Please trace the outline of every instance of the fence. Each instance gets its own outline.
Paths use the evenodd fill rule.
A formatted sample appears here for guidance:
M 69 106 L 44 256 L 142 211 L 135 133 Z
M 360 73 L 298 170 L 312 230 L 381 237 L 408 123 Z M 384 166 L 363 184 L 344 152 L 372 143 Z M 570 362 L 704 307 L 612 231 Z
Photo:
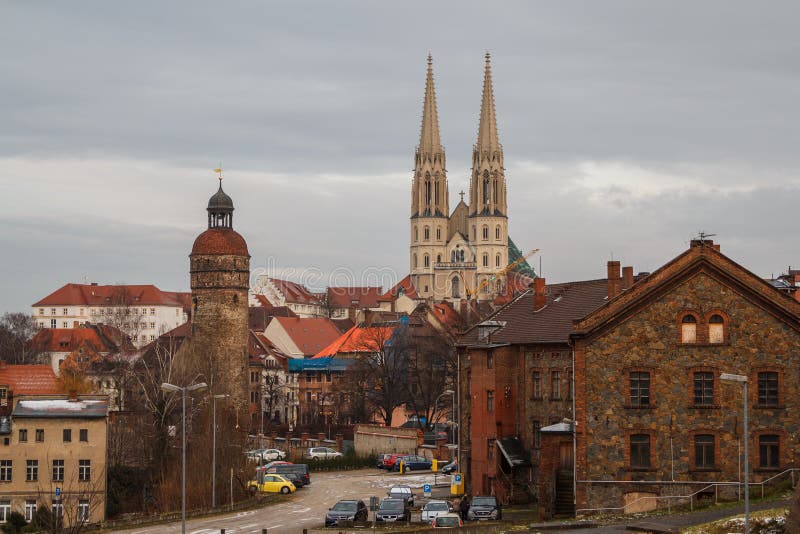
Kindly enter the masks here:
M 643 496 L 620 507 L 604 507 L 575 509 L 576 516 L 601 512 L 624 512 L 628 508 L 640 503 L 655 500 L 657 509 L 659 501 L 665 501 L 670 509 L 674 501 L 678 505 L 688 502 L 689 508 L 693 511 L 695 501 L 699 495 L 705 494 L 713 488 L 715 496 L 715 504 L 719 502 L 719 487 L 739 486 L 739 501 L 742 497 L 742 487 L 745 482 L 732 481 L 730 482 L 710 482 L 701 489 L 687 495 Z M 749 482 L 748 486 L 750 490 L 754 486 L 760 486 L 762 499 L 764 496 L 765 485 L 775 482 L 780 479 L 790 478 L 792 487 L 796 486 L 796 478 L 800 468 L 790 468 L 760 482 Z M 579 483 L 606 484 L 634 484 L 638 483 L 652 485 L 664 484 L 677 485 L 702 484 L 702 482 L 684 481 L 579 481 Z

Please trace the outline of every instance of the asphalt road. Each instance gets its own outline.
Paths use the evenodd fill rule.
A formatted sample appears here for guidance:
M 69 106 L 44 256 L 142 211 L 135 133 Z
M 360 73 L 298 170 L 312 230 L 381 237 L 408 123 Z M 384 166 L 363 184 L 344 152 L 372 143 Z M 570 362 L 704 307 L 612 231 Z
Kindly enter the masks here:
M 368 506 L 370 496 L 384 497 L 391 486 L 397 484 L 406 484 L 414 488 L 416 503 L 425 502 L 422 498 L 422 488 L 424 484 L 449 484 L 449 477 L 427 473 L 400 475 L 375 469 L 311 474 L 312 483 L 291 495 L 288 501 L 263 507 L 263 508 L 207 518 L 187 519 L 187 534 L 218 534 L 223 527 L 227 534 L 261 534 L 263 527 L 271 534 L 301 533 L 303 528 L 317 528 L 323 526 L 325 512 L 337 501 L 343 499 L 363 499 Z M 134 534 L 173 534 L 181 532 L 181 522 L 113 531 Z M 435 492 L 444 495 L 449 490 L 449 486 Z M 418 514 L 411 519 L 419 520 Z

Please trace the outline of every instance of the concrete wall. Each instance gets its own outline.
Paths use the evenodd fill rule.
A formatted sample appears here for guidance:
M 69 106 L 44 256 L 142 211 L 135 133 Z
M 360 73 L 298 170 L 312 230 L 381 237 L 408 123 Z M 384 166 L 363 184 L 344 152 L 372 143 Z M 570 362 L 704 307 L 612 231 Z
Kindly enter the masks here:
M 356 453 L 360 455 L 384 453 L 416 453 L 418 447 L 424 443 L 422 431 L 415 429 L 411 429 L 388 427 L 373 425 L 357 425 L 354 430 L 354 446 Z

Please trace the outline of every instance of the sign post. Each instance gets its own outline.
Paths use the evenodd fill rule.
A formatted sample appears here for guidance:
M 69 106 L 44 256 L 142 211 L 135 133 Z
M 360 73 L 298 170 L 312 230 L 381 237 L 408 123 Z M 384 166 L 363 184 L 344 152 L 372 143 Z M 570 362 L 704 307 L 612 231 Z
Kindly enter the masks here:
M 423 491 L 424 497 L 428 498 L 431 497 L 431 485 L 429 484 L 424 484 L 423 487 Z

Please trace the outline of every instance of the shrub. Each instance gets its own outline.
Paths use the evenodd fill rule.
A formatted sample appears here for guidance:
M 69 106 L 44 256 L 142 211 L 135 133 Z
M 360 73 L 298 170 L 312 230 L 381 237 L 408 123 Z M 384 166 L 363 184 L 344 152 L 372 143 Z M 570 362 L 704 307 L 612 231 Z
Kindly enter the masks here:
M 20 533 L 22 528 L 27 524 L 24 517 L 21 513 L 17 512 L 10 512 L 7 517 L 7 522 L 2 527 L 2 532 L 5 534 L 16 534 Z

